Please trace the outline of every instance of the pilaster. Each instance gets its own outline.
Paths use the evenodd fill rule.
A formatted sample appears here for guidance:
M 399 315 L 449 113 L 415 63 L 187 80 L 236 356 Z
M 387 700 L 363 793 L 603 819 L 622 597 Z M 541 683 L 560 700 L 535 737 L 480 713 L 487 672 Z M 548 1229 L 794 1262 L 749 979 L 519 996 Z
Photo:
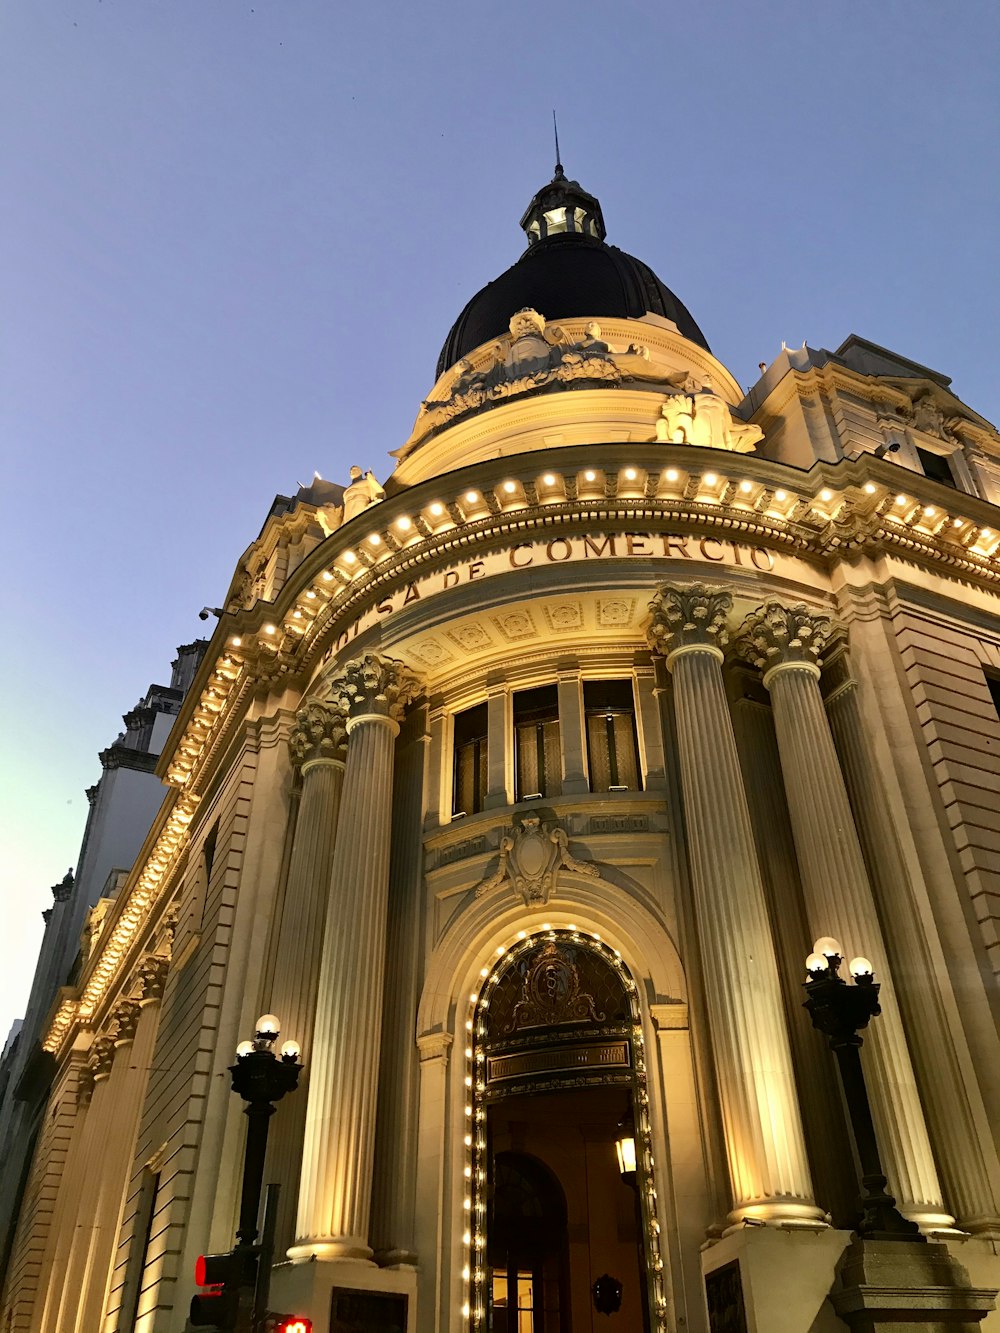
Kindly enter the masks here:
M 578 662 L 574 660 L 561 660 L 557 666 L 557 686 L 560 739 L 562 755 L 562 792 L 564 796 L 586 792 L 590 790 L 586 761 L 586 742 L 582 684 Z

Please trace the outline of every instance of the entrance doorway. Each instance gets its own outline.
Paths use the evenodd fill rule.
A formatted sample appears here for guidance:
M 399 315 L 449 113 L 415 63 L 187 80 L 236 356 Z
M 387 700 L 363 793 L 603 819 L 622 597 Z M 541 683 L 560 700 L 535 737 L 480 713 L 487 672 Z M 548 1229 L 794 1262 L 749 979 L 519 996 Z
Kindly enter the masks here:
M 473 1134 L 466 1139 L 470 1145 L 471 1209 L 478 1230 L 471 1243 L 481 1259 L 474 1267 L 470 1306 L 472 1329 L 488 1333 L 604 1333 L 610 1312 L 622 1333 L 648 1332 L 660 1285 L 655 1201 L 648 1161 L 649 1136 L 644 1062 L 635 987 L 615 952 L 578 931 L 548 931 L 510 950 L 487 976 L 472 1018 L 471 1069 Z M 616 1148 L 623 1137 L 635 1145 L 635 1169 L 623 1173 Z

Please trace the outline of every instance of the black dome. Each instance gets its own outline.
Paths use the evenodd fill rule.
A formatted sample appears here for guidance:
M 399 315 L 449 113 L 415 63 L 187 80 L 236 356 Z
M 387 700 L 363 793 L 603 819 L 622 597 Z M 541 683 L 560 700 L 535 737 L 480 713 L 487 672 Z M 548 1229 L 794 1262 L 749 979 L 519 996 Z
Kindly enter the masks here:
M 529 237 L 529 247 L 514 265 L 474 296 L 462 311 L 445 340 L 437 365 L 437 377 L 475 348 L 506 333 L 511 315 L 524 308 L 536 309 L 547 321 L 577 317 L 640 318 L 649 311 L 674 322 L 682 335 L 709 351 L 707 340 L 684 305 L 642 261 L 603 241 L 604 230 L 599 203 L 576 184 L 561 175 L 561 167 L 553 181 L 536 195 L 521 222 Z M 575 213 L 578 228 L 553 231 L 555 216 L 564 226 L 567 215 L 572 228 Z

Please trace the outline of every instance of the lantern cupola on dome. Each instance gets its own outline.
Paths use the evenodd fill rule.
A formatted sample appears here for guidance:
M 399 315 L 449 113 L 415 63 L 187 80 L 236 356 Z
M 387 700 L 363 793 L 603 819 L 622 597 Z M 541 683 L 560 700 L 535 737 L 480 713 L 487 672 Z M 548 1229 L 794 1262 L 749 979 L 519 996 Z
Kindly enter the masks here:
M 478 348 L 506 334 L 511 317 L 523 308 L 538 311 L 549 321 L 581 318 L 638 320 L 651 315 L 670 321 L 682 336 L 707 351 L 710 346 L 686 307 L 644 262 L 608 243 L 600 201 L 575 181 L 567 178 L 561 164 L 557 162 L 554 177 L 533 196 L 520 222 L 529 245 L 517 262 L 471 298 L 448 334 L 437 363 L 438 377 Z

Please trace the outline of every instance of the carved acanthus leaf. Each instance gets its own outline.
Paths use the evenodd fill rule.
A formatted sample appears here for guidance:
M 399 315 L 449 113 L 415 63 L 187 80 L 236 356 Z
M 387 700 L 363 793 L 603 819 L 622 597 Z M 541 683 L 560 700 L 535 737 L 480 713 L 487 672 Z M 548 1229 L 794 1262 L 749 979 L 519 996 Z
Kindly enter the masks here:
M 382 714 L 400 722 L 405 708 L 422 690 L 421 682 L 402 662 L 375 654 L 366 655 L 348 662 L 341 673 L 331 684 L 331 700 L 342 708 L 345 714 L 351 717 L 367 714 Z
M 347 735 L 346 726 L 347 708 L 339 699 L 332 701 L 309 700 L 297 713 L 295 728 L 290 738 L 290 749 L 294 761 L 298 766 L 310 760 L 325 759 L 337 759 L 342 757 Z
M 732 596 L 723 589 L 698 583 L 686 586 L 664 585 L 648 605 L 653 616 L 646 636 L 653 651 L 668 656 L 680 648 L 697 647 L 724 649 L 729 639 L 728 618 L 732 608 Z
M 812 611 L 802 604 L 787 607 L 777 602 L 769 602 L 749 615 L 740 628 L 734 647 L 736 654 L 764 672 L 778 665 L 805 664 L 818 668 L 823 651 L 835 633 L 835 627 L 829 617 Z

